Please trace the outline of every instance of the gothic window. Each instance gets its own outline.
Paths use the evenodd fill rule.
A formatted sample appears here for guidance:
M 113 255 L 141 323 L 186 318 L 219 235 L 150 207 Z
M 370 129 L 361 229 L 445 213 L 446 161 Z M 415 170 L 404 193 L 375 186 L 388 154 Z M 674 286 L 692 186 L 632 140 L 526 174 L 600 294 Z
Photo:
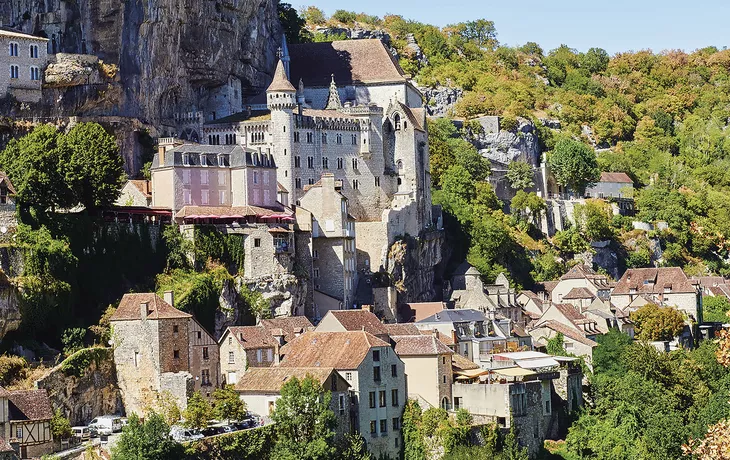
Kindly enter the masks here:
M 337 142 L 337 144 L 342 144 L 342 134 L 337 134 L 336 140 Z
M 322 159 L 322 168 L 324 169 L 328 169 L 328 158 L 324 157 Z
M 352 161 L 352 166 L 354 170 L 357 170 L 358 168 L 358 160 L 357 158 L 353 158 Z
M 322 133 L 322 144 L 327 144 L 327 133 Z
M 29 53 L 31 58 L 38 58 L 38 45 L 30 45 Z
M 10 68 L 10 77 L 11 79 L 15 79 L 19 78 L 19 67 L 16 65 L 11 65 Z
M 313 134 L 312 132 L 308 132 L 307 135 L 307 143 L 313 143 Z
M 302 187 L 301 178 L 296 178 L 295 181 L 295 188 L 297 189 L 301 189 Z
M 297 130 L 297 132 L 294 132 L 294 141 L 295 143 L 299 143 L 300 141 L 300 134 Z
M 344 162 L 343 158 L 337 158 L 337 169 L 343 169 L 344 163 Z
M 397 166 L 397 170 L 399 171 L 403 169 L 403 164 L 402 160 L 398 160 L 396 166 Z
M 315 181 L 314 180 L 313 178 L 309 178 L 308 180 L 308 184 L 311 185 L 313 185 Z
M 294 162 L 295 168 L 300 168 L 301 166 L 300 156 L 295 156 L 294 158 Z
M 40 79 L 39 67 L 30 67 L 30 79 L 34 81 L 39 81 Z
M 13 42 L 9 44 L 9 55 L 12 57 L 17 57 L 18 55 L 18 43 Z
M 359 188 L 359 181 L 355 179 L 352 183 L 352 186 L 354 190 L 358 190 Z
M 314 169 L 314 158 L 310 156 L 307 160 L 309 170 L 310 169 Z
M 351 137 L 352 146 L 353 145 L 357 145 L 357 138 L 356 134 L 352 134 Z
M 380 186 L 380 178 L 379 176 L 375 176 L 374 180 L 375 182 L 375 186 L 378 187 Z

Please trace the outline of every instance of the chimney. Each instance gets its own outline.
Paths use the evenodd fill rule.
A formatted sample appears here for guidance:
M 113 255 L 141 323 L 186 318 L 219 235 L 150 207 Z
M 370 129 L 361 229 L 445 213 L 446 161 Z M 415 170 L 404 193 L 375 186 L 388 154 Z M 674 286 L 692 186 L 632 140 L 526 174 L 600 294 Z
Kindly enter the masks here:
M 437 329 L 433 329 L 432 333 L 433 337 L 437 339 L 438 341 L 439 337 L 439 331 Z
M 165 302 L 174 307 L 174 294 L 172 290 L 167 290 L 169 291 L 164 291 L 163 298 Z
M 458 343 L 456 333 L 456 331 L 452 331 L 452 339 L 454 343 L 454 344 Z
M 277 366 L 280 364 L 280 348 L 279 343 L 275 343 L 274 352 L 274 365 Z
M 163 166 L 165 162 L 166 145 L 158 145 L 159 163 L 160 166 Z
M 140 317 L 141 319 L 145 319 L 149 314 L 149 302 L 145 301 L 140 303 Z
M 370 305 L 362 305 L 361 308 L 364 311 L 372 312 L 372 306 Z

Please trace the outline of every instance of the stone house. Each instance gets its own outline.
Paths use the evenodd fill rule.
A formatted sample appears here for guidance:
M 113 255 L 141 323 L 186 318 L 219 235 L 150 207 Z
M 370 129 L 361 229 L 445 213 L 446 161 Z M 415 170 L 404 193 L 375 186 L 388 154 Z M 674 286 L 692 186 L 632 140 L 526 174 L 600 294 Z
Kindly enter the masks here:
M 11 96 L 22 102 L 38 102 L 41 97 L 43 75 L 48 59 L 48 39 L 31 35 L 0 27 L 0 98 Z
M 219 341 L 220 353 L 220 366 L 224 383 L 235 385 L 240 377 L 246 373 L 247 369 L 257 367 L 271 367 L 279 362 L 279 341 L 263 326 L 244 326 L 230 327 L 224 332 Z
M 394 350 L 404 363 L 407 380 L 408 398 L 424 401 L 431 407 L 440 407 L 447 410 L 452 408 L 452 389 L 453 378 L 452 359 L 453 351 L 441 342 L 436 336 L 437 331 L 431 335 L 425 335 L 418 333 L 414 335 L 391 335 L 391 339 L 394 343 Z
M 678 267 L 628 269 L 617 283 L 610 297 L 611 303 L 620 308 L 626 308 L 633 302 L 641 297 L 645 297 L 662 306 L 668 306 L 675 307 L 687 316 L 688 320 L 702 323 L 702 291 L 699 281 L 689 279 L 679 266 Z
M 36 458 L 52 453 L 54 444 L 50 424 L 53 413 L 49 396 L 46 390 L 26 390 L 8 391 L 0 388 L 0 421 L 4 432 L 2 437 L 10 443 L 19 445 L 19 458 Z
M 152 207 L 152 185 L 151 181 L 145 180 L 128 180 L 123 187 L 115 204 L 119 206 Z
M 323 173 L 320 180 L 311 186 L 305 186 L 305 192 L 301 197 L 296 211 L 298 220 L 309 217 L 305 213 L 311 213 L 312 229 L 312 252 L 314 289 L 338 300 L 346 308 L 351 308 L 354 303 L 354 294 L 357 284 L 357 269 L 355 234 L 355 221 L 348 211 L 348 199 L 341 193 L 342 181 L 336 181 L 333 173 Z M 321 318 L 327 311 L 324 306 L 315 304 L 315 318 Z
M 309 376 L 319 383 L 325 391 L 330 391 L 332 396 L 330 407 L 337 419 L 336 433 L 338 438 L 342 438 L 346 433 L 351 433 L 351 405 L 350 384 L 333 368 L 314 367 L 309 368 L 271 367 L 249 369 L 236 384 L 235 389 L 246 404 L 247 410 L 262 417 L 269 417 L 275 409 L 276 401 L 280 398 L 282 386 L 293 377 L 301 380 Z
M 363 310 L 333 310 L 326 313 L 314 331 L 321 332 L 365 331 L 386 342 L 389 340 L 388 328 L 380 321 L 376 315 L 369 311 Z
M 499 274 L 494 284 L 488 285 L 482 282 L 481 273 L 475 268 L 465 261 L 455 271 L 449 286 L 446 290 L 445 297 L 454 303 L 456 309 L 472 309 L 484 312 L 490 319 L 508 319 L 515 324 L 524 324 L 521 307 L 517 301 L 515 290 L 509 287 L 509 282 L 504 274 Z
M 536 347 L 545 347 L 548 340 L 560 333 L 564 338 L 564 347 L 568 353 L 572 353 L 576 355 L 585 357 L 589 365 L 592 357 L 592 350 L 597 344 L 595 337 L 603 333 L 599 327 L 597 321 L 581 313 L 579 309 L 570 304 L 563 304 L 551 303 L 545 310 L 542 316 L 530 326 L 529 332 Z
M 404 364 L 388 343 L 365 331 L 361 330 L 349 332 L 308 332 L 290 342 L 281 349 L 283 357 L 280 366 L 297 368 L 306 367 L 334 368 L 350 384 L 353 397 L 352 425 L 354 431 L 363 435 L 370 453 L 374 456 L 389 456 L 394 459 L 399 455 L 402 441 L 401 428 L 403 407 L 407 399 L 406 378 Z
M 586 188 L 585 196 L 589 198 L 599 198 L 603 199 L 614 198 L 628 198 L 633 199 L 633 181 L 626 173 L 620 172 L 602 172 L 599 181 L 591 187 Z
M 293 316 L 291 317 L 284 317 L 265 319 L 261 320 L 260 325 L 268 330 L 269 334 L 282 346 L 304 333 L 315 328 L 306 316 Z
M 615 285 L 608 277 L 597 273 L 589 267 L 581 264 L 578 264 L 571 268 L 567 273 L 562 276 L 558 282 L 551 286 L 552 288 L 549 294 L 549 299 L 556 303 L 564 303 L 564 297 L 573 291 L 574 288 L 584 288 L 586 291 L 581 290 L 582 293 L 590 292 L 593 296 L 608 300 Z
M 162 392 L 169 392 L 182 410 L 186 407 L 188 397 L 197 390 L 206 397 L 213 389 L 219 387 L 220 375 L 217 345 L 210 334 L 190 315 L 174 308 L 172 292 L 167 291 L 164 300 L 153 293 L 125 294 L 110 321 L 113 332 L 114 359 L 119 386 L 127 413 L 143 414 L 151 407 L 155 407 Z

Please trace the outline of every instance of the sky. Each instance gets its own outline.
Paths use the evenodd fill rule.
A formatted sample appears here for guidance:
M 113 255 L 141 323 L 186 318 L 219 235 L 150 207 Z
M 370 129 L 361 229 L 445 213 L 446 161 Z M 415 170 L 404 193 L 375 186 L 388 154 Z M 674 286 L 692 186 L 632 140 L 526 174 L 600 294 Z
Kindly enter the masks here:
M 398 14 L 405 18 L 439 26 L 482 18 L 494 21 L 500 43 L 511 45 L 521 45 L 528 41 L 535 41 L 546 51 L 565 44 L 580 51 L 599 46 L 612 54 L 623 51 L 649 49 L 656 51 L 675 48 L 690 51 L 708 46 L 722 47 L 730 44 L 727 19 L 730 15 L 730 0 L 698 0 L 692 1 L 660 0 L 520 0 L 459 0 L 368 0 L 364 2 L 344 2 L 340 0 L 312 0 L 312 4 L 322 9 L 328 16 L 338 9 L 355 10 L 373 15 Z M 306 5 L 290 2 L 297 8 Z

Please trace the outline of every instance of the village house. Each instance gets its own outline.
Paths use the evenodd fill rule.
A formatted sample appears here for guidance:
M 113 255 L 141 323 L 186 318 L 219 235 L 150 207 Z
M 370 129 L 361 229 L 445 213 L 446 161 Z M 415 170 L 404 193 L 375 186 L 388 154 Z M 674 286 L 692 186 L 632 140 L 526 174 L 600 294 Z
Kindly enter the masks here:
M 280 346 L 284 345 L 300 335 L 315 328 L 306 316 L 292 316 L 290 317 L 285 317 L 261 319 L 260 326 L 265 328 L 274 339 L 276 339 Z
M 52 453 L 54 446 L 50 423 L 53 413 L 50 400 L 46 390 L 22 390 L 10 391 L 0 388 L 0 423 L 1 431 L 0 438 L 11 445 L 17 445 L 19 458 L 38 458 Z
M 411 322 L 417 322 L 445 309 L 452 308 L 453 306 L 446 302 L 416 302 L 412 303 L 407 303 L 400 306 L 398 310 L 399 321 L 406 323 Z
M 402 441 L 401 428 L 403 407 L 407 400 L 406 379 L 404 364 L 388 343 L 363 330 L 348 332 L 309 332 L 298 337 L 280 349 L 283 356 L 280 366 L 290 368 L 314 367 L 333 368 L 350 384 L 353 397 L 352 425 L 355 431 L 363 435 L 369 451 L 375 456 L 389 456 L 394 459 L 399 455 Z
M 516 324 L 523 324 L 521 307 L 517 301 L 515 291 L 509 287 L 509 282 L 504 274 L 498 275 L 494 284 L 487 285 L 482 282 L 481 275 L 478 270 L 465 261 L 457 268 L 447 289 L 444 297 L 454 303 L 456 309 L 472 309 L 482 311 L 491 319 L 507 319 Z
M 609 201 L 615 215 L 633 215 L 634 211 L 634 186 L 633 181 L 626 173 L 620 172 L 601 172 L 599 181 L 591 186 L 586 188 L 585 193 L 585 198 L 594 198 L 603 199 Z
M 369 311 L 363 310 L 332 310 L 327 313 L 317 326 L 315 330 L 319 332 L 365 331 L 386 342 L 390 339 L 386 326 L 380 321 L 376 315 Z
M 270 417 L 276 407 L 276 401 L 280 398 L 282 386 L 295 377 L 300 380 L 310 377 L 321 385 L 323 390 L 331 392 L 330 408 L 333 412 L 337 420 L 336 437 L 340 439 L 346 434 L 351 432 L 351 404 L 350 385 L 334 368 L 313 367 L 307 368 L 270 367 L 249 369 L 236 384 L 235 389 L 245 403 L 248 411 L 263 417 Z
M 114 359 L 118 382 L 127 414 L 136 413 L 142 415 L 151 407 L 155 407 L 161 394 L 167 392 L 174 398 L 181 409 L 186 408 L 188 396 L 197 391 L 208 397 L 215 388 L 220 387 L 219 355 L 216 341 L 192 316 L 175 308 L 172 291 L 166 291 L 163 299 L 152 293 L 125 294 L 110 321 L 113 332 Z
M 391 335 L 391 339 L 394 343 L 394 350 L 404 363 L 407 381 L 408 397 L 427 404 L 421 408 L 432 407 L 440 407 L 447 410 L 452 409 L 452 393 L 451 389 L 453 381 L 452 359 L 453 351 L 441 342 L 436 336 L 438 331 L 431 335 L 424 335 L 419 332 L 415 335 Z
M 579 264 L 572 267 L 568 272 L 561 276 L 558 282 L 550 286 L 552 288 L 549 294 L 549 300 L 556 303 L 565 303 L 565 296 L 576 299 L 588 298 L 593 299 L 588 296 L 599 297 L 608 300 L 615 285 L 607 276 L 599 274 L 586 265 Z
M 296 209 L 297 220 L 312 219 L 312 243 L 313 275 L 315 295 L 315 319 L 321 318 L 331 309 L 353 308 L 354 294 L 357 284 L 357 268 L 355 236 L 355 221 L 348 211 L 348 200 L 339 192 L 342 188 L 342 181 L 336 181 L 333 173 L 323 173 L 320 180 L 311 186 L 307 185 Z
M 11 96 L 21 102 L 38 102 L 41 98 L 41 93 L 44 70 L 48 61 L 48 39 L 31 35 L 0 27 L 0 98 Z
M 220 367 L 224 384 L 235 385 L 240 377 L 245 374 L 247 369 L 257 367 L 269 367 L 278 363 L 280 343 L 267 328 L 261 325 L 255 326 L 240 326 L 227 328 L 219 340 L 220 356 Z
M 563 334 L 563 345 L 566 351 L 575 355 L 585 357 L 589 365 L 592 358 L 592 351 L 597 345 L 596 336 L 602 334 L 595 319 L 588 318 L 577 308 L 570 304 L 564 304 L 550 303 L 540 318 L 532 323 L 528 331 L 531 336 L 536 347 L 545 347 L 548 341 L 559 334 Z
M 686 315 L 688 321 L 702 323 L 702 290 L 699 281 L 689 279 L 680 267 L 662 267 L 660 268 L 650 268 L 628 269 L 617 283 L 610 297 L 611 303 L 620 308 L 626 308 L 636 301 L 644 304 L 648 302 L 642 298 L 648 299 L 662 306 L 673 306 Z
M 120 195 L 115 204 L 119 206 L 148 207 L 152 206 L 152 183 L 148 180 L 128 180 L 122 188 Z

